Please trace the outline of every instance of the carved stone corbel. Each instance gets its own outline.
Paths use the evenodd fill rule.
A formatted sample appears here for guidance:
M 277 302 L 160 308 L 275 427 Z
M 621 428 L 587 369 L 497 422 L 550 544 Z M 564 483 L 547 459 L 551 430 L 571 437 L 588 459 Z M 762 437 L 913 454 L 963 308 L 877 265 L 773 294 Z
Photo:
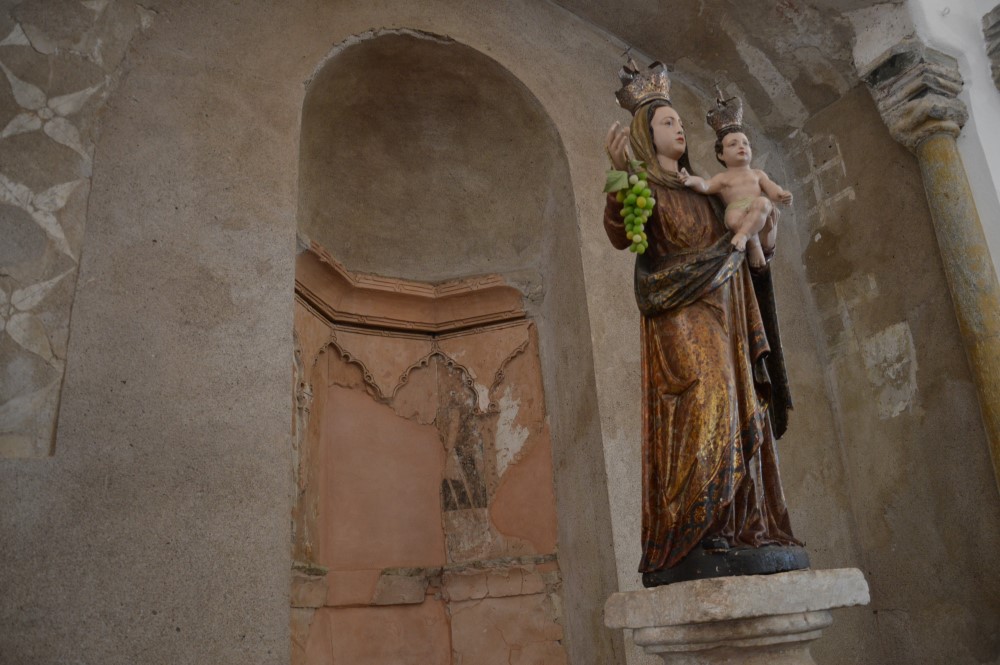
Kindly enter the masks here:
M 904 40 L 873 61 L 862 75 L 893 138 L 913 152 L 924 139 L 941 132 L 957 138 L 968 117 L 966 106 L 957 96 L 962 91 L 963 83 L 956 59 L 930 48 L 916 40 Z

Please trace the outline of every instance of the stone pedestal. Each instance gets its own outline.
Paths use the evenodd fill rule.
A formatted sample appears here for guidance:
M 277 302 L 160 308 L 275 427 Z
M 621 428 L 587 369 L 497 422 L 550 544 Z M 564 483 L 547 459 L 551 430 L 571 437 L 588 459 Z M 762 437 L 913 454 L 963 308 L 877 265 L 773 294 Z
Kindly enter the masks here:
M 605 606 L 605 623 L 608 627 L 633 629 L 633 642 L 672 665 L 738 664 L 743 665 L 815 665 L 808 647 L 832 621 L 830 609 L 867 604 L 869 600 L 868 586 L 861 572 L 856 569 L 798 571 L 768 575 L 731 577 L 689 581 L 644 590 L 612 594 Z

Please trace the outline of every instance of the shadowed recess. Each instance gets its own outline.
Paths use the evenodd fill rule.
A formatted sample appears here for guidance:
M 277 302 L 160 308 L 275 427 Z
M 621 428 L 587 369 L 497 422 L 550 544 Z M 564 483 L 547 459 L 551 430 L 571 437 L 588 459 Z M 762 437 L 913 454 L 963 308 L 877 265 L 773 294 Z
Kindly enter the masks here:
M 310 84 L 303 110 L 300 161 L 299 229 L 355 271 L 430 281 L 482 273 L 516 271 L 539 264 L 546 227 L 546 208 L 557 200 L 564 216 L 572 210 L 572 197 L 556 132 L 533 95 L 501 65 L 470 47 L 438 38 L 392 33 L 347 46 L 326 63 Z

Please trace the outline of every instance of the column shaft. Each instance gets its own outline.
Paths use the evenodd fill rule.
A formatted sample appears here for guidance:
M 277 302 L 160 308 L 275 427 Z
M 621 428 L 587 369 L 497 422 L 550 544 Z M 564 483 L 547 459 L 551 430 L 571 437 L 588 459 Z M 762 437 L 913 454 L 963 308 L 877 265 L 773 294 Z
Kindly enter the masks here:
M 1000 288 L 967 177 L 953 135 L 939 132 L 921 141 L 915 151 L 918 158 L 937 239 L 956 314 L 977 392 L 988 439 L 996 478 L 1000 488 Z

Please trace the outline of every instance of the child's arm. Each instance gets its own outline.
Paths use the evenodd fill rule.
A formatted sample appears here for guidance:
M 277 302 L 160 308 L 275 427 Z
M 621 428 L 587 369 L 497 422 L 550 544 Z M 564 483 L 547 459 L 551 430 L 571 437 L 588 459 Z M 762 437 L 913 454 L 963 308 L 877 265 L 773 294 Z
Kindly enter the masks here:
M 773 201 L 788 205 L 792 203 L 792 194 L 775 183 L 762 171 L 758 169 L 759 183 L 762 190 L 769 199 Z
M 682 184 L 687 187 L 695 190 L 704 194 L 716 194 L 720 192 L 722 188 L 722 178 L 720 173 L 706 182 L 702 177 L 690 175 L 683 167 L 679 173 L 679 178 Z

